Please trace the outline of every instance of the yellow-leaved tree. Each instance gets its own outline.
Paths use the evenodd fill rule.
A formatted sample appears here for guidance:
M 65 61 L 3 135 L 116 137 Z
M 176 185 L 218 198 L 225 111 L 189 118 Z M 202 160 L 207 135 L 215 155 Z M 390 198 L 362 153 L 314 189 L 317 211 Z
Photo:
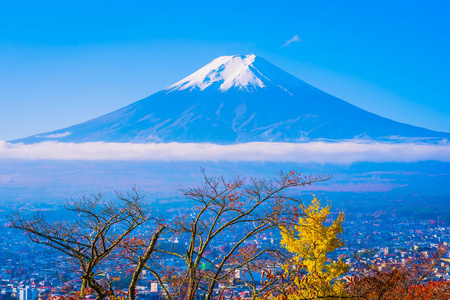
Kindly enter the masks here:
M 315 196 L 310 206 L 301 206 L 302 214 L 299 218 L 298 223 L 289 228 L 283 226 L 281 229 L 282 238 L 281 243 L 283 247 L 293 254 L 293 260 L 296 265 L 286 265 L 283 268 L 286 273 L 285 277 L 291 281 L 290 290 L 284 292 L 281 298 L 289 300 L 308 299 L 338 299 L 345 296 L 345 287 L 341 277 L 348 271 L 349 266 L 341 259 L 334 261 L 327 257 L 327 254 L 343 246 L 344 242 L 340 239 L 340 234 L 343 233 L 342 224 L 344 217 L 343 213 L 339 213 L 337 219 L 332 222 L 330 226 L 325 226 L 325 222 L 330 215 L 330 206 L 321 207 L 320 201 Z

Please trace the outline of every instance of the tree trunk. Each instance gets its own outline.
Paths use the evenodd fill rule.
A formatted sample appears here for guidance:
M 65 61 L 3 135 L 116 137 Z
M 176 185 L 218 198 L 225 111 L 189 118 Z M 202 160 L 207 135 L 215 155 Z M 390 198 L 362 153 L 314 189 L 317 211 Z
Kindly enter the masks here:
M 196 289 L 196 271 L 194 268 L 190 268 L 192 269 L 189 272 L 189 277 L 190 275 L 189 282 L 188 291 L 186 296 L 186 300 L 193 300 L 195 299 Z
M 87 283 L 86 279 L 83 278 L 83 279 L 80 291 L 79 298 L 79 299 L 83 300 L 85 298 L 84 295 L 86 288 Z
M 162 226 L 153 236 L 150 244 L 143 256 L 140 258 L 137 266 L 133 274 L 129 287 L 128 294 L 130 300 L 135 300 L 136 296 L 136 285 L 142 271 L 145 265 L 153 252 L 154 248 L 159 237 L 161 233 L 166 227 L 167 226 Z

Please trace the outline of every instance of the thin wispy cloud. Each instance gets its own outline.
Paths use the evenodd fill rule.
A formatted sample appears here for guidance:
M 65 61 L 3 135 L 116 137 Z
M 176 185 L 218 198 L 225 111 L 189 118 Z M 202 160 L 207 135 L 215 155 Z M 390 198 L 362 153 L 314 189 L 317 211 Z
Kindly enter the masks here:
M 49 160 L 94 160 L 103 161 L 107 160 L 124 161 L 242 161 L 254 162 L 256 161 L 279 162 L 350 164 L 356 162 L 412 162 L 432 160 L 450 162 L 450 145 L 398 143 L 358 142 L 350 141 L 333 143 L 327 142 L 293 143 L 277 143 L 259 142 L 229 145 L 222 145 L 203 143 L 199 144 L 191 143 L 155 143 L 145 144 L 90 142 L 84 143 L 71 143 L 45 142 L 27 145 L 23 144 L 16 144 L 0 141 L 0 159 Z
M 52 134 L 44 136 L 38 136 L 36 137 L 51 138 L 60 138 L 65 137 L 70 135 L 71 133 L 67 131 L 67 132 Z
M 303 41 L 298 35 L 294 35 L 291 39 L 287 40 L 282 47 L 286 47 L 295 42 L 303 42 Z

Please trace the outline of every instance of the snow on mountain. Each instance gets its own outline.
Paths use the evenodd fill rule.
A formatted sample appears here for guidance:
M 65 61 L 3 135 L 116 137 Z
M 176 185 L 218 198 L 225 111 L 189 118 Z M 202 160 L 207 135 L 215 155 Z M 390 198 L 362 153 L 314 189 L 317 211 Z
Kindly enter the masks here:
M 239 55 L 231 56 L 221 56 L 189 76 L 170 86 L 165 90 L 172 91 L 176 91 L 189 89 L 190 90 L 197 88 L 202 91 L 208 87 L 216 83 L 220 84 L 219 90 L 225 91 L 233 87 L 241 89 L 249 90 L 253 87 L 265 87 L 264 83 L 256 74 L 262 77 L 262 74 L 253 66 L 256 56 L 253 54 L 243 56 Z
M 219 57 L 194 73 L 159 92 L 111 113 L 74 126 L 17 140 L 12 142 L 34 143 L 48 140 L 64 142 L 85 142 L 92 141 L 145 143 L 152 142 L 206 142 L 224 144 L 259 141 L 272 142 L 299 142 L 328 139 L 336 140 L 351 139 L 400 140 L 437 140 L 450 138 L 450 133 L 437 132 L 393 121 L 368 112 L 322 91 L 287 73 L 260 57 L 251 54 Z

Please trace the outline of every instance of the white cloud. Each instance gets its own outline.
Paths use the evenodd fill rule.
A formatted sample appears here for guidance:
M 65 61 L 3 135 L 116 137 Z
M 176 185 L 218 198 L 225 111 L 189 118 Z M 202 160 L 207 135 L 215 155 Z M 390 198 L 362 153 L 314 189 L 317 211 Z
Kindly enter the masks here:
M 302 38 L 301 40 L 300 37 L 298 35 L 294 35 L 291 39 L 287 40 L 285 43 L 282 47 L 286 47 L 290 45 L 291 43 L 296 42 L 303 42 Z
M 281 162 L 350 164 L 356 162 L 411 162 L 431 160 L 450 162 L 450 145 L 400 143 L 359 142 L 355 141 L 336 142 L 280 143 L 259 142 L 229 145 L 182 143 L 158 143 L 142 144 L 91 142 L 78 144 L 74 143 L 44 142 L 29 145 L 23 144 L 16 144 L 0 141 L 0 159 L 51 160 L 111 160 L 134 161 L 262 161 Z
M 68 131 L 60 133 L 59 133 L 47 135 L 45 136 L 38 136 L 36 137 L 49 138 L 60 138 L 68 136 L 72 133 Z

